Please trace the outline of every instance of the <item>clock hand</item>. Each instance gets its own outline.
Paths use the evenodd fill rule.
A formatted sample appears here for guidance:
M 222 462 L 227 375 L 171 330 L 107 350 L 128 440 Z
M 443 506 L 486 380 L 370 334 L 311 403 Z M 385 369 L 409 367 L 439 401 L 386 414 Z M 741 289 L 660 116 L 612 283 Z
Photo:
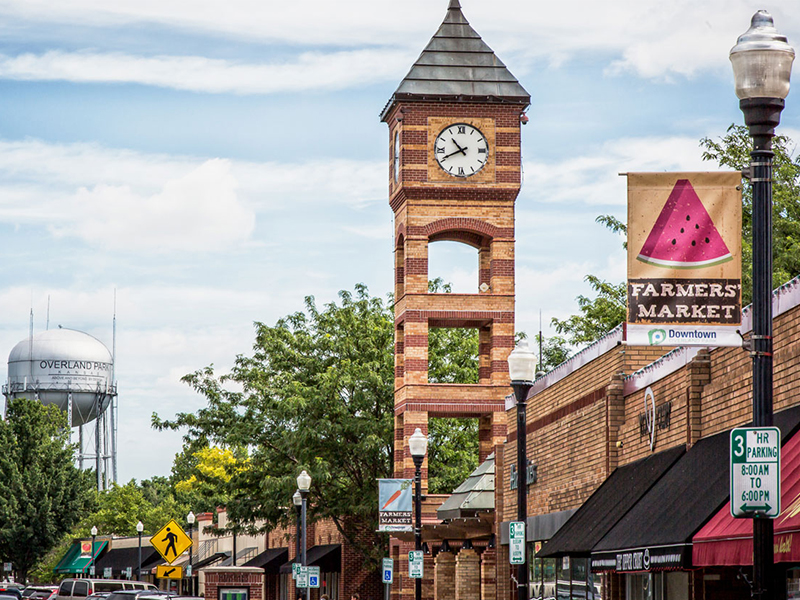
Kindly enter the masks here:
M 460 152 L 466 156 L 466 149 L 461 147 L 455 140 L 454 138 L 451 138 L 451 140 L 456 146 L 459 150 Z
M 463 153 L 466 157 L 466 152 L 465 152 L 467 148 L 458 148 L 460 149 L 456 151 L 451 153 L 444 156 L 441 160 L 443 160 L 447 158 L 456 154 Z

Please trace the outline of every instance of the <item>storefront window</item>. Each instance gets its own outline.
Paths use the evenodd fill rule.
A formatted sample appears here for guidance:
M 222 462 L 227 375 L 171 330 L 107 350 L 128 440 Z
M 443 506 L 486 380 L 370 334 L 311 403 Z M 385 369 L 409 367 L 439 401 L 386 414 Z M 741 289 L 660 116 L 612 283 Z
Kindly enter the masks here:
M 571 596 L 571 574 L 570 576 L 571 561 L 570 557 L 563 557 L 556 560 L 558 572 L 557 577 L 557 585 L 556 594 L 557 600 L 570 600 Z
M 787 569 L 787 600 L 800 600 L 800 568 Z
M 689 582 L 688 573 L 679 571 L 670 572 L 639 573 L 626 575 L 626 600 L 689 600 Z

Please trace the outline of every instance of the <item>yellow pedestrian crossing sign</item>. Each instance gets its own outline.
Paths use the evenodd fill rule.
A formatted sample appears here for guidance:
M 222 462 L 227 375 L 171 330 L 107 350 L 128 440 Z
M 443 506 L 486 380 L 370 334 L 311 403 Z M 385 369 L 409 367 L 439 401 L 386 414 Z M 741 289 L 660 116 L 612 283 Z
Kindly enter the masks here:
M 156 568 L 156 578 L 161 579 L 183 579 L 182 567 L 178 566 L 166 565 L 158 565 Z
M 168 563 L 172 563 L 186 550 L 192 545 L 192 541 L 186 534 L 177 522 L 173 519 L 168 522 L 160 531 L 150 538 L 151 544 Z

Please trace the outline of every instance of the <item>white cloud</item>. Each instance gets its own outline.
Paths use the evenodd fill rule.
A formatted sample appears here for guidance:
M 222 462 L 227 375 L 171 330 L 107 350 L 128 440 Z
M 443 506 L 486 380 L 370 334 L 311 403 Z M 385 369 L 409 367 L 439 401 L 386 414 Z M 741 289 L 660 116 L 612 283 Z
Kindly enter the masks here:
M 313 90 L 337 90 L 380 81 L 394 81 L 410 65 L 414 58 L 409 52 L 383 49 L 365 49 L 331 53 L 311 52 L 303 53 L 289 61 L 275 64 L 244 64 L 240 62 L 195 56 L 162 56 L 148 57 L 117 53 L 70 52 L 52 51 L 41 54 L 26 53 L 16 56 L 0 55 L 0 78 L 27 81 L 68 81 L 82 83 L 131 83 L 199 92 L 246 94 L 264 94 Z
M 667 171 L 695 171 L 714 170 L 714 164 L 702 161 L 700 148 L 697 140 L 692 137 L 664 137 L 625 138 L 608 141 L 591 153 L 572 157 L 556 163 L 544 163 L 528 160 L 525 167 L 526 181 L 525 193 L 544 203 L 626 205 L 626 179 L 618 174 L 630 172 Z
M 238 199 L 236 192 L 237 185 L 228 161 L 217 159 L 207 161 L 185 176 L 168 181 L 159 193 L 143 197 L 127 186 L 96 185 L 90 189 L 81 188 L 64 208 L 64 215 L 69 215 L 71 221 L 67 225 L 51 224 L 48 229 L 57 237 L 77 237 L 88 243 L 111 249 L 122 249 L 161 254 L 177 250 L 201 252 L 211 252 L 227 246 L 241 244 L 249 238 L 255 226 L 255 214 Z
M 105 148 L 96 144 L 49 144 L 35 140 L 0 142 L 0 222 L 44 225 L 53 236 L 78 238 L 90 246 L 152 254 L 172 252 L 212 252 L 224 248 L 232 249 L 250 241 L 258 220 L 303 205 L 321 210 L 336 206 L 358 209 L 385 200 L 385 164 L 380 161 L 363 161 L 340 159 L 318 159 L 301 163 L 254 162 L 142 153 Z
M 297 3 L 258 2 L 254 0 L 198 0 L 72 0 L 66 3 L 53 0 L 8 0 L 0 3 L 0 16 L 34 26 L 38 23 L 74 24 L 98 28 L 160 25 L 180 32 L 221 36 L 264 43 L 316 48 L 323 46 L 349 49 L 328 54 L 302 54 L 284 64 L 250 64 L 199 57 L 138 57 L 125 54 L 51 53 L 6 57 L 2 64 L 8 76 L 27 78 L 53 78 L 80 81 L 129 81 L 191 90 L 257 93 L 315 88 L 338 88 L 401 77 L 445 15 L 445 1 L 404 0 L 401 11 L 393 0 L 350 0 L 345 4 L 319 0 Z M 662 2 L 566 0 L 555 9 L 543 10 L 525 0 L 499 0 L 489 3 L 464 0 L 464 13 L 481 35 L 515 69 L 528 70 L 532 63 L 545 61 L 555 68 L 580 55 L 607 60 L 608 73 L 631 72 L 646 78 L 691 77 L 710 70 L 730 76 L 727 55 L 739 35 L 746 30 L 753 13 L 760 7 L 751 0 L 666 0 Z M 780 6 L 771 8 L 778 28 L 792 40 L 800 40 L 800 18 L 797 13 Z

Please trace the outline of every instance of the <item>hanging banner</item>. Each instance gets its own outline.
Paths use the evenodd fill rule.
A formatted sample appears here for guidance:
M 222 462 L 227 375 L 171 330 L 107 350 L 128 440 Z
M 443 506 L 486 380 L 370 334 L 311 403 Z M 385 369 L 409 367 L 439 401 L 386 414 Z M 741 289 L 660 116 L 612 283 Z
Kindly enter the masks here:
M 413 479 L 379 479 L 379 524 L 378 531 L 385 532 L 408 532 L 413 531 L 412 522 L 413 492 Z
M 626 343 L 630 345 L 657 346 L 742 346 L 742 339 L 738 332 L 741 325 L 741 174 L 737 172 L 711 172 L 707 173 L 628 173 L 628 259 Z

